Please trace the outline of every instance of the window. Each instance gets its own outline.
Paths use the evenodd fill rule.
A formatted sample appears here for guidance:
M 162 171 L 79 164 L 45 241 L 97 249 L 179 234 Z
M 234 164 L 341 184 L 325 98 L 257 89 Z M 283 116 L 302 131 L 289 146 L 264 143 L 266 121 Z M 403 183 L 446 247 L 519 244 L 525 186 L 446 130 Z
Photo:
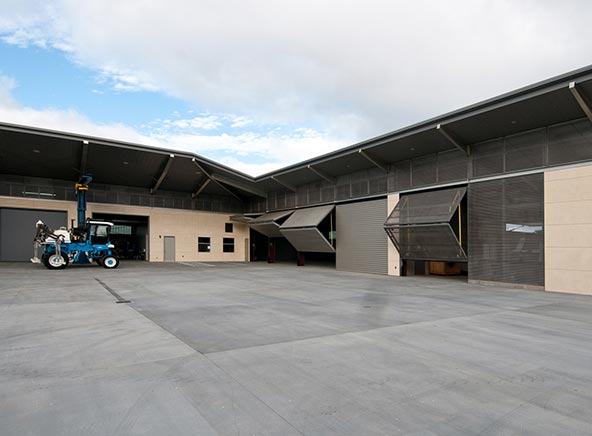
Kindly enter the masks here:
M 233 253 L 234 251 L 234 238 L 223 238 L 223 252 L 229 253 Z
M 111 234 L 126 235 L 132 235 L 132 227 L 129 225 L 113 225 L 111 229 Z
M 198 252 L 210 252 L 211 250 L 210 237 L 198 237 Z
M 225 223 L 225 232 L 228 233 L 233 233 L 233 223 Z

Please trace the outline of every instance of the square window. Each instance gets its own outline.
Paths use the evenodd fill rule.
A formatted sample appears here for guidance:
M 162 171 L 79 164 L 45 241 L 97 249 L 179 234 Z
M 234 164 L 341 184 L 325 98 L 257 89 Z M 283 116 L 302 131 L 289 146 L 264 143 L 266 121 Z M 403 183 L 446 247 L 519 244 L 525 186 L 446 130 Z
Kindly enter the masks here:
M 233 223 L 225 223 L 225 232 L 228 233 L 233 233 Z
M 229 253 L 233 253 L 234 251 L 234 238 L 223 238 L 223 252 Z
M 198 240 L 198 252 L 210 252 L 211 250 L 210 237 L 199 237 Z

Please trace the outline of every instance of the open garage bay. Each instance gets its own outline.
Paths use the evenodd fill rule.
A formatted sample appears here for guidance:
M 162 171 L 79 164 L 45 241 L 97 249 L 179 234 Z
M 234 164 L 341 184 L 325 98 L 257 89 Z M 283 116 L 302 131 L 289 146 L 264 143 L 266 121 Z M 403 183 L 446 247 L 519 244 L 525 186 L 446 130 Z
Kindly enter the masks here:
M 61 271 L 48 271 L 36 265 L 0 263 L 0 435 L 11 435 L 357 435 L 585 435 L 592 429 L 592 297 L 473 285 L 452 279 L 402 278 L 338 272 L 327 268 L 285 265 L 192 263 L 158 264 L 130 262 L 111 272 L 97 267 L 74 267 Z M 132 302 L 116 303 L 116 295 Z

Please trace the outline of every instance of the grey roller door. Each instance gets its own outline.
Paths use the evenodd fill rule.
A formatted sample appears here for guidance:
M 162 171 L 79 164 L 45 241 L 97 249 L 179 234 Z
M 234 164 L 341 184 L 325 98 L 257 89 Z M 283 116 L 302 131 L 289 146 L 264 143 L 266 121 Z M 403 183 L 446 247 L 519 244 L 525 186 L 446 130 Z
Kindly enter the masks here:
M 296 210 L 285 222 L 280 228 L 281 233 L 294 247 L 298 252 L 308 252 L 331 253 L 335 252 L 335 250 L 327 238 L 323 234 L 318 227 L 332 212 L 335 207 L 334 205 L 329 205 Z
M 251 221 L 249 224 L 252 229 L 257 231 L 270 238 L 277 237 L 283 237 L 279 230 L 281 223 L 289 216 L 295 211 L 289 209 L 288 211 L 284 211 L 268 213 L 261 216 Z
M 387 274 L 388 270 L 387 252 L 388 248 L 388 240 L 383 229 L 384 222 L 387 215 L 387 199 L 377 200 L 336 206 L 336 231 L 337 244 L 336 255 L 336 270 L 380 274 Z
M 67 212 L 63 211 L 39 210 L 3 208 L 0 211 L 0 261 L 29 261 L 33 254 L 33 240 L 36 231 L 35 226 L 37 221 L 41 220 L 51 228 L 56 229 L 63 226 L 67 226 Z

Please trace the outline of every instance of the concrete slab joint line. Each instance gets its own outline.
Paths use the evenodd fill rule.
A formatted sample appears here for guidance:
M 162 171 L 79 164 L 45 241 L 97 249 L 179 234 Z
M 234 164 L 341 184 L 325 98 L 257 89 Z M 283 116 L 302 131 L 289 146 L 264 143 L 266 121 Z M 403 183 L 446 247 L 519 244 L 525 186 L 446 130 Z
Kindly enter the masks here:
M 104 288 L 116 298 L 116 303 L 130 303 L 131 301 L 132 300 L 127 300 L 122 297 L 114 290 L 109 286 L 99 279 L 95 277 L 95 280 Z

